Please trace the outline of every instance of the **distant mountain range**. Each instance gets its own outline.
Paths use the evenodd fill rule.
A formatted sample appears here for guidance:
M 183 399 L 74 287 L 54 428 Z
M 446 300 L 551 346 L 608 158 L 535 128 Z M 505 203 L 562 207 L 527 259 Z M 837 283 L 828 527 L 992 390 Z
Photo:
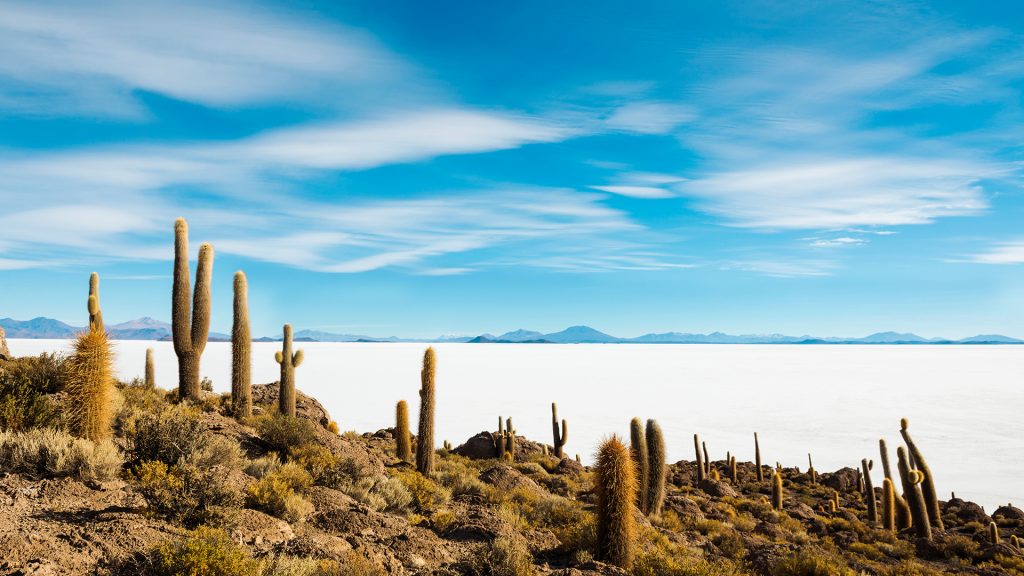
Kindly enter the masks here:
M 363 335 L 330 333 L 325 331 L 301 330 L 295 332 L 295 340 L 309 342 L 371 342 L 476 343 L 638 343 L 733 344 L 1021 344 L 1024 340 L 996 334 L 978 335 L 963 339 L 925 338 L 912 333 L 880 332 L 864 337 L 837 337 L 793 336 L 778 334 L 756 335 L 733 335 L 717 332 L 707 334 L 672 332 L 647 334 L 631 338 L 616 337 L 587 326 L 571 326 L 559 332 L 548 333 L 519 329 L 496 336 L 487 333 L 476 336 L 443 336 L 433 339 L 415 339 L 393 336 L 380 338 Z M 0 327 L 4 328 L 8 338 L 53 339 L 65 339 L 73 337 L 85 328 L 72 326 L 51 318 L 39 317 L 25 322 L 7 318 L 0 319 Z M 171 324 L 146 317 L 132 321 L 106 326 L 113 338 L 123 340 L 171 340 Z M 230 341 L 230 335 L 211 332 L 209 341 Z M 279 341 L 281 336 L 254 338 L 257 342 Z

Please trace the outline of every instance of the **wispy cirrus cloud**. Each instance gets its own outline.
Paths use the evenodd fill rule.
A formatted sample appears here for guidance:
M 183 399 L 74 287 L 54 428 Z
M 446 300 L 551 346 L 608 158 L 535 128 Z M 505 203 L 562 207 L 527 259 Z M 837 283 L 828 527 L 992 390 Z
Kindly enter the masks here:
M 969 256 L 965 259 L 955 260 L 958 262 L 969 262 L 983 264 L 995 264 L 999 265 L 1014 264 L 1024 264 L 1024 239 L 1016 240 L 998 243 L 986 249 Z
M 401 82 L 407 97 L 427 87 L 413 79 L 417 72 L 363 32 L 262 4 L 179 2 L 6 2 L 0 14 L 0 53 L 6 55 L 0 63 L 0 106 L 22 114 L 65 115 L 143 116 L 145 112 L 135 94 L 141 90 L 209 106 L 243 106 L 285 101 L 328 104 L 332 107 L 356 104 Z M 328 97 L 341 91 L 347 95 L 342 99 Z M 358 85 L 358 91 L 344 90 Z

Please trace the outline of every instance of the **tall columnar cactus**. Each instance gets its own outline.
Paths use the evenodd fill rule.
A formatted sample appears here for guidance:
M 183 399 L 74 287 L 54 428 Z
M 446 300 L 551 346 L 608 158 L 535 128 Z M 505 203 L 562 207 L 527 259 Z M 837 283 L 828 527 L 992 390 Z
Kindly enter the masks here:
M 427 477 L 433 473 L 434 465 L 434 419 L 435 397 L 435 372 L 436 366 L 435 353 L 432 347 L 428 347 L 424 354 L 421 375 L 420 406 L 418 437 L 416 456 L 416 462 L 417 470 Z
M 943 530 L 944 526 L 942 521 L 937 492 L 932 473 L 919 449 L 909 434 L 908 427 L 908 422 L 905 417 L 901 422 L 901 433 L 908 448 L 915 468 L 925 474 L 921 487 L 922 494 L 924 498 L 929 519 L 931 525 Z
M 808 453 L 808 464 L 809 462 L 808 471 L 808 476 L 812 485 L 815 485 L 817 480 L 817 474 L 813 466 L 812 458 L 810 453 Z
M 694 433 L 694 443 L 697 472 L 697 480 L 699 484 L 706 479 L 706 470 L 704 465 L 699 436 Z
M 179 398 L 186 400 L 198 400 L 200 396 L 200 359 L 207 343 L 210 321 L 210 286 L 214 252 L 210 244 L 204 243 L 200 246 L 194 293 L 190 285 L 190 279 L 187 223 L 182 217 L 175 221 L 175 250 L 172 303 L 172 333 L 174 348 L 179 364 Z
M 906 450 L 902 446 L 897 449 L 898 469 L 902 483 L 905 497 L 909 506 L 912 523 L 918 537 L 930 540 L 932 535 L 925 503 L 920 486 L 924 479 L 924 474 L 919 470 L 911 469 Z
M 396 455 L 401 461 L 408 462 L 412 461 L 411 444 L 408 419 L 408 410 L 406 401 L 402 400 L 396 404 Z
M 563 450 L 567 440 L 567 423 L 565 419 L 561 419 L 561 430 L 559 430 L 559 422 L 557 412 L 557 405 L 553 402 L 551 406 L 552 412 L 553 446 L 555 457 L 560 459 L 564 457 Z
M 513 426 L 512 418 L 508 417 L 506 421 L 506 426 L 505 447 L 504 449 L 505 453 L 509 455 L 509 460 L 514 461 L 516 453 L 516 431 Z
M 867 499 L 868 520 L 873 524 L 878 520 L 877 504 L 870 472 L 873 463 L 866 459 L 862 459 L 861 463 L 864 481 L 865 498 Z
M 758 482 L 764 482 L 764 472 L 763 472 L 761 456 L 759 445 L 759 441 L 757 432 L 754 433 L 755 445 L 755 456 L 756 476 Z
M 904 529 L 909 527 L 911 522 L 909 505 L 899 491 L 894 489 L 895 511 L 896 525 L 898 529 Z M 895 488 L 896 484 L 892 473 L 886 441 L 880 438 L 879 443 L 880 454 L 884 473 L 886 478 L 888 478 Z
M 635 527 L 634 506 L 637 488 L 635 472 L 632 459 L 628 451 L 616 435 L 603 442 L 598 451 L 595 479 L 595 489 L 597 493 L 597 550 L 599 559 L 629 571 L 632 567 L 635 543 Z
M 79 334 L 74 344 L 74 351 L 67 365 L 67 402 L 66 406 L 69 429 L 76 436 L 98 442 L 109 438 L 114 414 L 112 405 L 114 394 L 113 357 L 107 334 L 103 328 L 97 291 L 98 281 L 94 273 L 90 283 L 90 294 L 88 300 L 88 308 L 90 315 L 90 329 Z
M 647 493 L 645 500 L 647 504 L 647 515 L 652 516 L 659 516 L 662 512 L 665 496 L 666 472 L 666 450 L 662 431 L 659 424 L 654 419 L 648 419 L 646 426 L 646 437 L 648 461 L 648 484 L 644 489 Z
M 232 408 L 236 419 L 249 418 L 252 414 L 251 367 L 251 336 L 247 300 L 247 280 L 243 271 L 236 271 L 234 278 L 233 326 L 232 331 Z
M 894 533 L 896 526 L 895 518 L 896 512 L 895 491 L 891 479 L 887 477 L 883 479 L 882 502 L 882 517 L 883 529 Z
M 885 439 L 879 439 L 879 448 L 883 469 L 884 477 L 893 480 L 889 459 L 888 451 Z
M 729 464 L 730 468 L 730 476 L 731 480 L 734 484 L 738 484 L 738 473 L 736 457 L 734 456 L 730 456 Z
M 498 429 L 497 434 L 492 437 L 495 451 L 495 458 L 502 458 L 505 451 L 505 439 L 504 422 L 503 417 L 499 415 L 498 418 Z
M 772 498 L 772 505 L 775 510 L 781 511 L 783 508 L 783 484 L 782 477 L 779 471 L 777 469 L 773 474 L 771 494 Z
M 283 337 L 282 350 L 275 353 L 275 359 L 280 365 L 279 400 L 279 413 L 295 418 L 296 412 L 296 397 L 294 373 L 295 369 L 301 365 L 305 355 L 301 349 L 292 354 L 293 334 L 291 325 L 285 324 L 283 328 Z
M 144 382 L 147 389 L 154 389 L 155 387 L 154 348 L 147 348 L 145 359 L 145 378 Z
M 990 544 L 993 546 L 997 546 L 1000 542 L 1000 536 L 999 529 L 996 523 L 994 522 L 990 522 L 989 529 L 989 534 Z
M 89 287 L 88 307 L 89 317 L 89 331 L 105 331 L 102 313 L 99 304 L 99 275 L 94 271 L 90 276 Z
M 630 423 L 630 451 L 638 479 L 637 504 L 642 513 L 647 514 L 649 511 L 646 488 L 649 484 L 649 463 L 647 446 L 642 421 L 635 416 Z
M 711 462 L 706 444 L 703 440 L 701 443 L 704 460 L 705 474 L 707 475 L 711 475 Z

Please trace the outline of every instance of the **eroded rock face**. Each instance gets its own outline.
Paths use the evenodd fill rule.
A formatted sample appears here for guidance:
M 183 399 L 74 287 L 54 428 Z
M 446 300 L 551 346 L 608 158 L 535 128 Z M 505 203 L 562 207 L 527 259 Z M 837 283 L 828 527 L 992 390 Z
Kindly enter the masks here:
M 857 486 L 857 472 L 854 468 L 845 467 L 833 473 L 823 473 L 819 476 L 822 484 L 839 492 L 843 493 L 856 490 Z
M 10 360 L 13 358 L 10 353 L 5 336 L 5 330 L 0 326 L 0 360 Z

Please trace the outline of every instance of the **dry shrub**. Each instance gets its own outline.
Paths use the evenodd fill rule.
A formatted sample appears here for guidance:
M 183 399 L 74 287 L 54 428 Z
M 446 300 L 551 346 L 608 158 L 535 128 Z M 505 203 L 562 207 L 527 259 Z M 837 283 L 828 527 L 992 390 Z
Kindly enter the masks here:
M 811 549 L 804 547 L 778 560 L 772 567 L 770 576 L 852 576 L 856 573 L 847 566 L 842 557 L 835 553 L 820 549 Z
M 266 512 L 292 523 L 302 522 L 313 510 L 312 505 L 301 496 L 301 492 L 308 488 L 312 483 L 312 478 L 302 467 L 294 463 L 287 463 L 276 469 L 248 487 L 247 492 L 248 505 Z
M 205 576 L 262 576 L 264 572 L 262 564 L 249 556 L 244 548 L 234 543 L 224 531 L 202 526 L 188 534 L 183 541 L 169 541 L 157 547 L 152 556 L 151 564 L 145 572 L 154 576 L 178 576 L 182 575 Z
M 434 511 L 448 503 L 452 494 L 449 489 L 429 479 L 414 471 L 409 470 L 400 472 L 395 476 L 405 487 L 412 496 L 412 501 L 417 511 L 421 513 L 429 513 Z
M 241 502 L 239 495 L 227 487 L 224 483 L 222 473 L 217 470 L 202 470 L 192 464 L 184 463 L 170 466 L 160 461 L 144 461 L 138 467 L 134 474 L 138 490 L 153 512 L 171 520 L 180 522 L 189 527 L 204 523 L 218 517 L 222 508 L 238 506 Z
M 36 429 L 23 432 L 0 432 L 0 471 L 19 473 L 35 477 L 49 477 L 72 476 L 84 480 L 106 480 L 116 477 L 123 463 L 123 459 L 117 448 L 109 441 L 98 443 L 74 437 L 64 432 L 51 429 Z
M 476 576 L 529 576 L 534 574 L 533 558 L 522 537 L 500 536 L 481 549 L 471 562 L 471 572 Z
M 64 360 L 62 356 L 44 354 L 37 357 L 27 357 L 8 362 L 0 362 L 0 429 L 11 431 L 21 431 L 35 428 L 55 426 L 58 422 L 58 410 L 47 394 L 63 387 L 63 368 Z
M 261 438 L 268 447 L 283 456 L 287 455 L 291 449 L 316 442 L 316 432 L 313 423 L 307 419 L 280 414 L 276 413 L 259 417 L 255 426 Z
M 199 419 L 193 408 L 177 405 L 179 406 L 166 406 L 158 412 L 145 413 L 124 424 L 124 434 L 127 444 L 127 451 L 133 464 L 144 461 L 159 461 L 169 465 L 174 465 L 183 460 L 190 460 L 198 457 L 207 443 L 209 434 L 206 427 Z

